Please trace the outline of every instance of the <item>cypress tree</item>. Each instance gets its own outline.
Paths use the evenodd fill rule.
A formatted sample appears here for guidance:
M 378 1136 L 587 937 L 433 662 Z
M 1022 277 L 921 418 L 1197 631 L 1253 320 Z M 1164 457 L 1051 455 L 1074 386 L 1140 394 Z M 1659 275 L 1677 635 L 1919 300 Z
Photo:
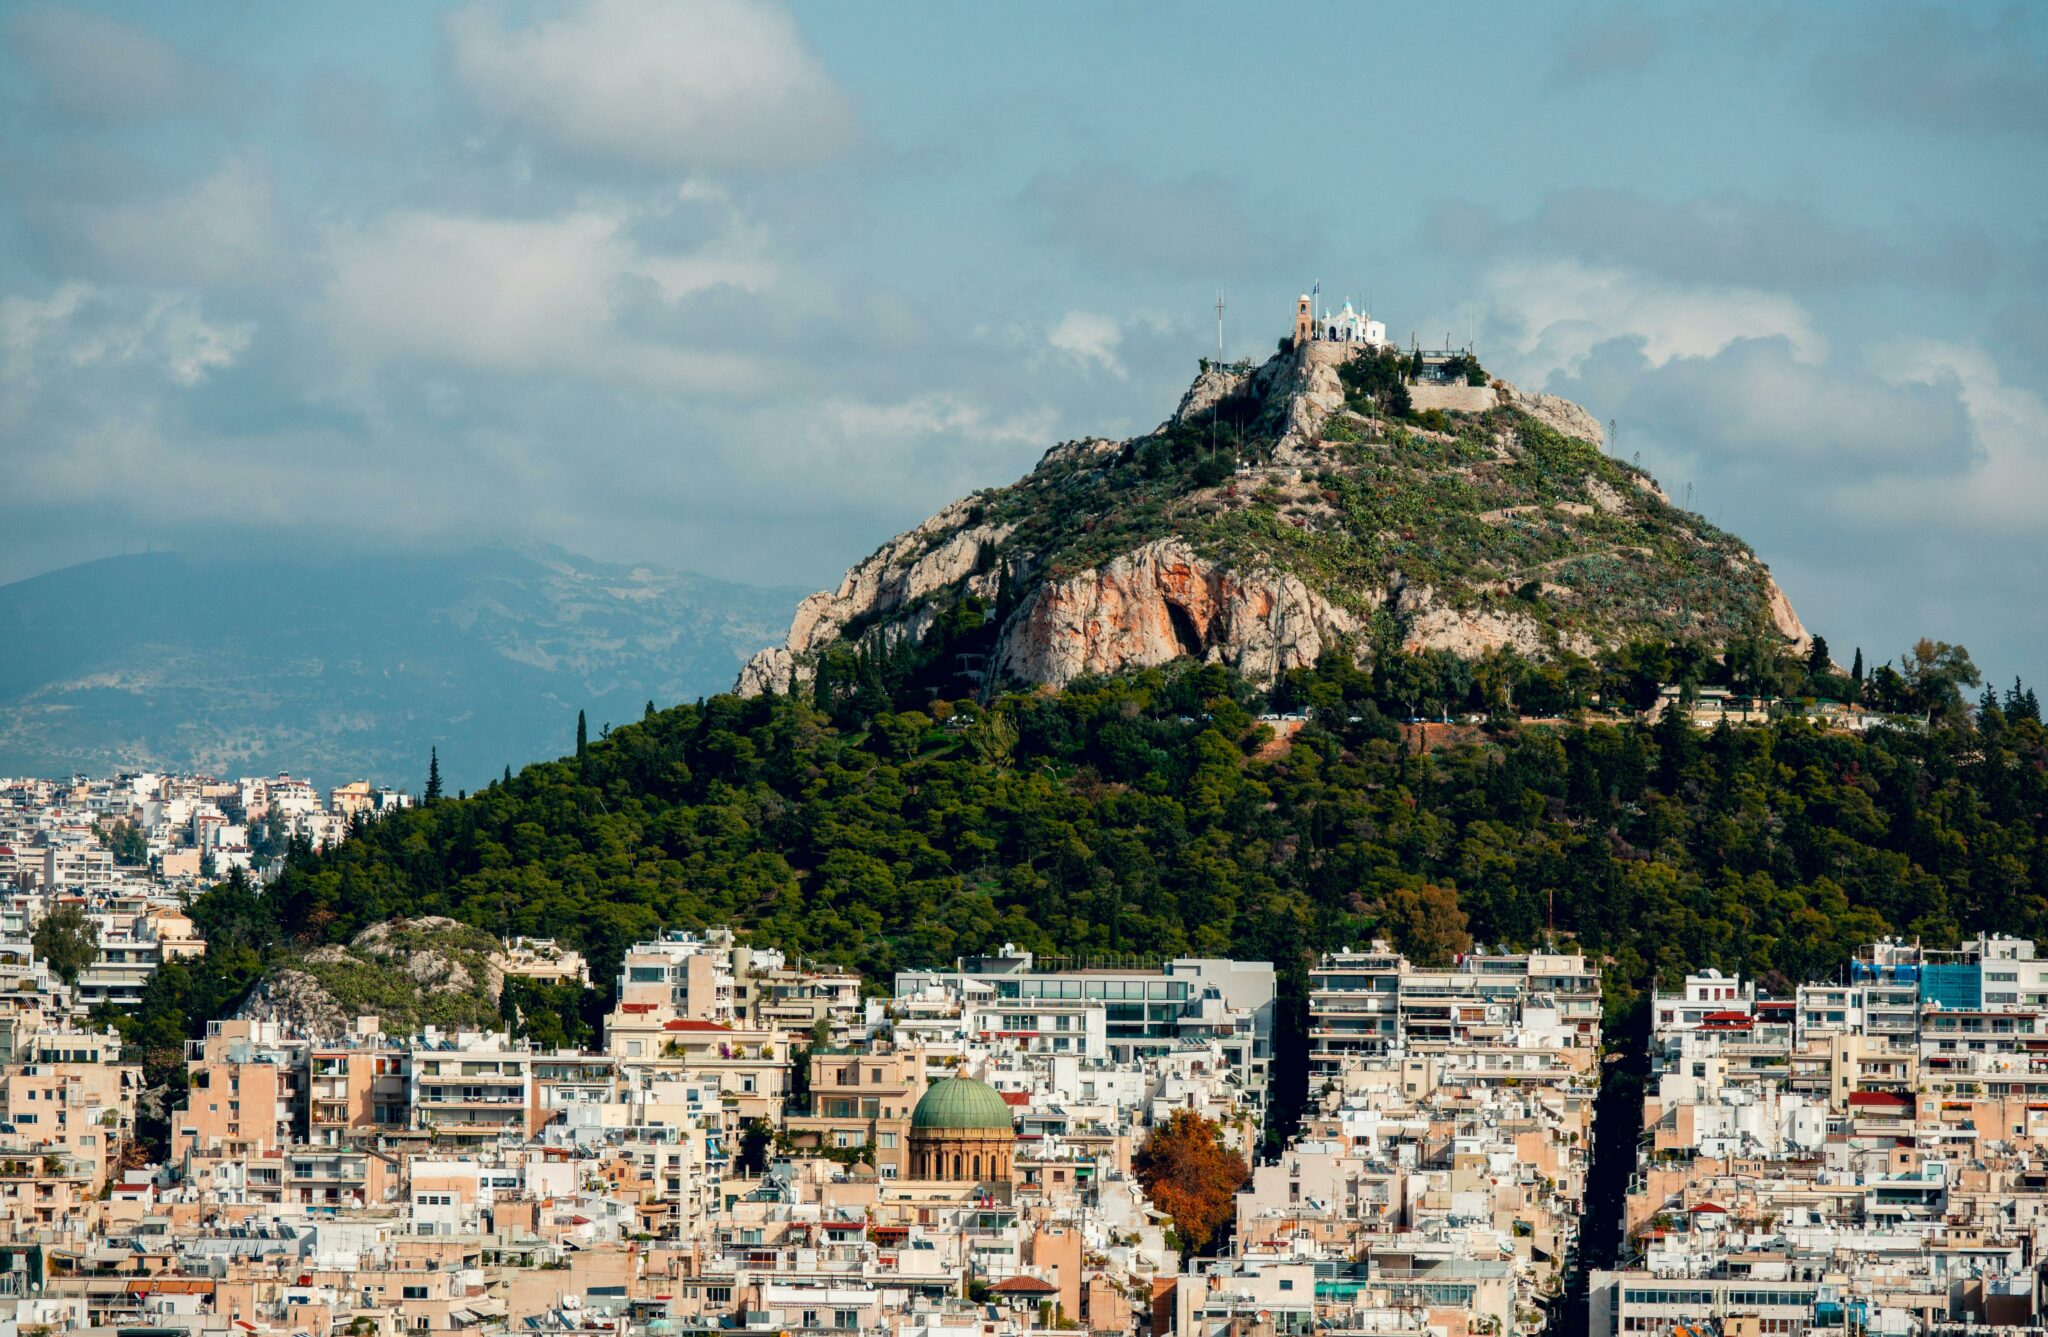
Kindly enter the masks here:
M 442 796 L 442 783 L 438 763 L 437 748 L 430 748 L 430 762 L 424 794 L 424 801 L 430 803 L 438 801 Z
M 504 768 L 503 779 L 503 783 L 509 785 L 512 778 L 512 774 L 508 763 Z
M 576 757 L 580 762 L 585 758 L 587 750 L 587 725 L 585 711 L 579 710 L 577 722 L 576 739 Z

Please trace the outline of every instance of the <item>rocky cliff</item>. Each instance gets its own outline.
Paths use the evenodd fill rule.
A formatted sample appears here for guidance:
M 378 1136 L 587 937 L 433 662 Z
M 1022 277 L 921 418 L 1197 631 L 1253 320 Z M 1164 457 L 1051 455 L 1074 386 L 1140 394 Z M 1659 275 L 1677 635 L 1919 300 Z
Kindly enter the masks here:
M 785 644 L 757 653 L 740 674 L 740 692 L 787 691 L 835 656 L 917 655 L 928 668 L 985 684 L 1063 684 L 1079 676 L 1157 665 L 1184 656 L 1225 663 L 1260 681 L 1338 648 L 1363 658 L 1376 644 L 1478 657 L 1503 648 L 1539 660 L 1649 636 L 1698 638 L 1713 644 L 1765 628 L 1803 653 L 1808 634 L 1766 568 L 1741 541 L 1675 506 L 1647 474 L 1600 453 L 1600 422 L 1575 403 L 1506 385 L 1441 387 L 1431 397 L 1395 389 L 1389 364 L 1338 345 L 1314 344 L 1255 366 L 1204 367 L 1170 418 L 1152 433 L 1125 441 L 1091 439 L 1055 445 L 1023 480 L 961 499 L 853 567 L 837 587 L 800 603 Z

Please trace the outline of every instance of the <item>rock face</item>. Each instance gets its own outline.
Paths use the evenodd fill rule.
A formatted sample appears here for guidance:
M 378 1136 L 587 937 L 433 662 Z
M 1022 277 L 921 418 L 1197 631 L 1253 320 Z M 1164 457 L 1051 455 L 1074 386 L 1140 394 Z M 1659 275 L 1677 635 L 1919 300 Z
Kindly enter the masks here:
M 1773 625 L 1794 652 L 1803 655 L 1812 649 L 1812 637 L 1793 608 L 1788 597 L 1772 578 L 1766 577 L 1768 584 L 1768 611 Z
M 1275 571 L 1236 571 L 1200 557 L 1177 539 L 1150 542 L 1093 570 L 1040 585 L 1002 631 L 996 659 L 1001 673 L 1016 680 L 1060 686 L 1079 676 L 1164 664 L 1182 656 L 1225 663 L 1252 679 L 1269 679 L 1279 671 L 1311 665 L 1327 647 L 1358 630 L 1354 616 L 1308 588 L 1299 578 Z
M 1604 445 L 1604 433 L 1600 421 L 1579 405 L 1559 397 L 1541 393 L 1524 391 L 1502 381 L 1504 389 L 1503 397 L 1510 406 L 1550 426 L 1566 436 L 1581 440 L 1597 447 Z
M 993 595 L 998 576 L 983 563 L 1010 534 L 1010 528 L 971 523 L 972 501 L 961 500 L 887 544 L 848 572 L 836 590 L 809 595 L 798 604 L 785 645 L 760 651 L 743 666 L 736 689 L 743 695 L 788 691 L 800 661 L 834 639 L 856 618 L 871 619 L 915 606 L 920 609 L 890 628 L 891 637 L 917 639 L 927 628 L 932 614 L 929 595 L 955 585 L 966 594 Z
M 1501 383 L 1460 391 L 1446 432 L 1386 417 L 1372 400 L 1349 398 L 1340 370 L 1351 348 L 1315 342 L 1257 366 L 1206 366 L 1158 430 L 1123 442 L 1089 438 L 1053 446 L 1019 483 L 962 498 L 852 567 L 836 588 L 801 601 L 784 644 L 758 652 L 738 677 L 740 693 L 785 692 L 809 680 L 834 645 L 915 660 L 937 690 L 1024 684 L 1063 685 L 1079 677 L 1192 659 L 1225 664 L 1262 681 L 1342 647 L 1362 659 L 1368 643 L 1390 629 L 1405 650 L 1477 657 L 1504 649 L 1535 660 L 1658 634 L 1720 641 L 1764 621 L 1801 653 L 1811 641 L 1764 565 L 1738 540 L 1674 506 L 1647 473 L 1600 454 L 1601 423 L 1578 404 Z

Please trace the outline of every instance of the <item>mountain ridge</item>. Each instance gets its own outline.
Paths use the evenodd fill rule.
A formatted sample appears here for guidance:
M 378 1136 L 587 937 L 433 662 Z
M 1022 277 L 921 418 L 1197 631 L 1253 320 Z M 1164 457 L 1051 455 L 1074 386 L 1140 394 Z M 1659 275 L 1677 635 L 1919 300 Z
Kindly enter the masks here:
M 592 729 L 638 717 L 649 699 L 663 704 L 713 693 L 786 612 L 794 592 L 741 585 L 645 564 L 601 563 L 549 545 L 315 558 L 169 553 L 107 557 L 0 587 L 0 773 L 57 774 L 148 768 L 245 773 L 282 769 L 336 781 L 363 778 L 418 787 L 429 748 L 438 747 L 450 786 L 480 784 L 506 765 L 558 754 L 570 744 L 576 710 L 587 710 Z

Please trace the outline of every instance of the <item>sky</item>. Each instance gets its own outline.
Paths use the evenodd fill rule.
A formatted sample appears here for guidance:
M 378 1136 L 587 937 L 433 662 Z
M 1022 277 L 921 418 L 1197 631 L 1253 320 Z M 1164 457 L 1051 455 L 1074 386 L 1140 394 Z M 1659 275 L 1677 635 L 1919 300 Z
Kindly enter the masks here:
M 1583 402 L 1672 494 L 1757 546 L 1810 627 L 1877 663 L 1924 635 L 1964 644 L 1999 682 L 2048 670 L 2048 6 L 1349 4 L 774 4 L 759 0 L 310 5 L 0 4 L 0 582 L 144 547 L 333 550 L 534 541 L 758 583 L 830 585 L 847 565 L 965 491 L 1018 477 L 1055 441 L 1149 430 L 1216 346 L 1219 289 L 1229 356 L 1270 353 L 1303 289 L 1365 303 L 1399 340 L 1471 339 L 1496 375 Z

